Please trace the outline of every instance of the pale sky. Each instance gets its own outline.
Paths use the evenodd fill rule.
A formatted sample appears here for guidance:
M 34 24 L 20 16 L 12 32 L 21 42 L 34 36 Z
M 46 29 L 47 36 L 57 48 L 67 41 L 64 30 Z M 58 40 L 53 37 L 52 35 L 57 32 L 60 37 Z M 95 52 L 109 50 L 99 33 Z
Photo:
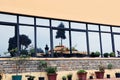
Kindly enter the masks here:
M 107 24 L 120 25 L 120 9 L 119 11 L 120 5 L 120 0 L 0 0 L 0 11 L 12 12 L 17 13 L 33 15 L 48 17 L 58 18 L 62 19 L 75 20 L 89 22 L 98 23 Z

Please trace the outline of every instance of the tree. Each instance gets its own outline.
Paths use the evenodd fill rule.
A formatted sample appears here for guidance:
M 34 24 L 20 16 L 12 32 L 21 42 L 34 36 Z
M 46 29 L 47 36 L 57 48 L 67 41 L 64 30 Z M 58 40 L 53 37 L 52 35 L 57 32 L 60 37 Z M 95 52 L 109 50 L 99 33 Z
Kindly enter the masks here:
M 61 29 L 58 29 L 57 33 L 56 31 L 56 38 L 61 38 L 61 47 L 62 45 L 62 40 L 65 39 L 66 39 L 64 27 L 64 24 L 62 23 L 57 27 Z
M 17 48 L 17 37 L 15 36 L 9 39 L 9 41 L 8 52 L 9 50 L 11 57 L 17 56 L 15 55 L 16 53 L 17 52 L 13 49 Z M 26 49 L 31 42 L 31 40 L 27 37 L 29 36 L 23 35 L 19 35 L 19 42 L 20 50 L 26 50 Z M 13 50 L 13 51 L 12 52 L 12 50 Z
M 27 37 L 29 36 L 24 35 L 20 35 L 20 40 L 19 38 L 20 45 L 20 49 L 24 50 L 22 49 L 26 50 L 24 49 L 28 48 L 28 46 L 31 42 L 31 40 Z

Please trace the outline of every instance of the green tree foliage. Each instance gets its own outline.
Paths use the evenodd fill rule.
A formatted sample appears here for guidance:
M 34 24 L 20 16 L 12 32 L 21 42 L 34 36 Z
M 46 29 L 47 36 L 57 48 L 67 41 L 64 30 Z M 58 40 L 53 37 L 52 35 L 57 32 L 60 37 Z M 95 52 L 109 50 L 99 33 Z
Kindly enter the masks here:
M 63 23 L 62 23 L 57 27 L 59 28 L 57 32 L 56 33 L 56 38 L 61 38 L 61 46 L 62 44 L 62 39 L 66 39 L 64 27 L 65 27 Z
M 31 42 L 31 40 L 27 37 L 29 36 L 24 35 L 20 35 L 19 38 L 19 42 L 20 50 L 25 50 Z M 15 35 L 13 38 L 12 36 L 9 40 L 9 43 L 8 50 L 10 53 L 11 57 L 17 56 L 14 54 L 17 52 L 13 51 L 12 52 L 10 51 L 16 48 L 17 48 L 17 37 Z

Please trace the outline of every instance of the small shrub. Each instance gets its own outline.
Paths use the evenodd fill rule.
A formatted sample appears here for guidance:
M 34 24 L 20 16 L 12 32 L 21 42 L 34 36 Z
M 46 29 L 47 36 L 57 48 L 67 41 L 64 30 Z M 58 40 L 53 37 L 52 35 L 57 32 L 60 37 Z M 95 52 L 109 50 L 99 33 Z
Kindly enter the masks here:
M 39 61 L 38 65 L 38 69 L 41 70 L 46 68 L 47 66 L 47 62 L 45 61 Z
M 57 71 L 57 67 L 48 66 L 46 69 L 46 72 L 49 74 L 58 72 Z
M 91 52 L 90 57 L 95 57 L 95 53 L 93 52 Z
M 98 67 L 100 72 L 104 72 L 105 71 L 105 67 L 101 62 L 99 66 L 98 64 Z
M 109 53 L 104 53 L 104 57 L 108 57 L 109 55 Z
M 92 57 L 99 57 L 100 56 L 100 52 L 96 51 L 97 52 L 93 52 L 89 55 Z
M 72 78 L 72 74 L 68 74 L 67 77 L 68 78 Z
M 95 53 L 95 57 L 99 57 L 100 56 L 100 52 L 96 51 Z
M 79 71 L 78 69 L 77 74 L 82 73 L 86 73 L 86 71 L 82 69 L 80 70 Z
M 110 62 L 107 66 L 108 69 L 112 69 L 113 66 Z
M 26 55 L 27 56 L 28 55 L 28 51 L 26 50 L 21 50 L 20 53 L 22 55 Z
M 110 55 L 110 57 L 115 57 L 115 53 L 113 52 L 111 52 Z
M 27 75 L 24 77 L 27 77 L 31 79 L 34 79 L 36 77 L 31 75 Z
M 62 76 L 62 79 L 65 80 L 66 80 L 66 76 Z

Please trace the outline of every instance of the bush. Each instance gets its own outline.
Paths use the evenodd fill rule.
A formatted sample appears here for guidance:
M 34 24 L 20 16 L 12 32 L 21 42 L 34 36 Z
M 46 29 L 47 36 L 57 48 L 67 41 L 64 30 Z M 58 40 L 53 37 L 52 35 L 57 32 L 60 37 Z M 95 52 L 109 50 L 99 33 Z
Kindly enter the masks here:
M 109 55 L 109 53 L 104 53 L 104 57 L 108 57 Z
M 20 55 L 23 55 L 28 56 L 28 51 L 26 50 L 21 50 L 20 53 Z
M 115 57 L 115 53 L 113 52 L 111 52 L 110 55 L 110 57 Z
M 100 52 L 96 51 L 95 53 L 95 57 L 99 57 L 100 56 Z
M 93 51 L 90 55 L 90 57 L 95 57 L 95 53 Z
M 39 61 L 38 65 L 38 69 L 41 70 L 46 68 L 47 66 L 47 62 L 45 61 Z
M 100 56 L 100 52 L 96 51 L 97 52 L 93 52 L 89 55 L 92 57 L 99 57 Z
M 107 66 L 108 69 L 112 69 L 113 66 L 110 62 Z

